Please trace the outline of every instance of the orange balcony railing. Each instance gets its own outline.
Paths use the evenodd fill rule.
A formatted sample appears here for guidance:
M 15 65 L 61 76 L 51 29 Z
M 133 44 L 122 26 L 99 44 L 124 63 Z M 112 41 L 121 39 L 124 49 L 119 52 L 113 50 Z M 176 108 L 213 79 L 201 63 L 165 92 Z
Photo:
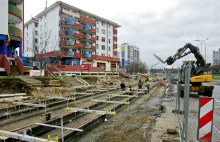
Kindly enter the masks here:
M 91 46 L 92 51 L 93 50 L 96 50 L 96 46 Z
M 60 22 L 63 26 L 64 25 L 66 24 L 66 20 L 65 19 L 61 19 Z
M 96 33 L 96 29 L 93 29 L 92 27 L 91 32 Z
M 80 53 L 75 52 L 74 55 L 74 57 L 78 58 L 82 58 L 84 56 L 82 55 L 84 54 Z
M 74 33 L 74 37 L 79 38 L 84 38 L 84 34 L 76 33 Z
M 64 40 L 60 40 L 59 45 L 66 45 L 66 41 Z
M 113 44 L 113 48 L 117 48 L 117 44 Z
M 117 41 L 117 37 L 113 36 L 113 40 L 116 41 Z
M 78 23 L 74 23 L 74 27 L 78 28 L 79 29 L 83 29 L 85 27 L 83 25 Z
M 118 54 L 117 51 L 113 51 L 113 54 L 116 55 Z
M 83 48 L 84 48 L 84 44 L 78 43 L 74 43 L 74 47 Z
M 81 15 L 80 18 L 80 20 L 90 23 L 94 24 L 95 25 L 96 24 L 96 20 L 94 20 L 92 19 Z
M 60 34 L 62 35 L 66 35 L 66 31 L 64 30 L 60 30 Z
M 95 37 L 91 37 L 92 42 L 93 41 L 96 41 L 96 38 Z
M 115 29 L 113 29 L 113 33 L 116 34 L 117 34 L 117 30 Z

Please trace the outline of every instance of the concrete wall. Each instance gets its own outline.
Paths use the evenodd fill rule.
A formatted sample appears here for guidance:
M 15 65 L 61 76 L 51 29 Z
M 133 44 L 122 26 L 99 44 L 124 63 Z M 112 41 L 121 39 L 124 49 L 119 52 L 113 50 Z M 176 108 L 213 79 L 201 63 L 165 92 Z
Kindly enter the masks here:
M 0 5 L 0 15 L 1 19 L 0 26 L 0 34 L 7 35 L 8 33 L 8 0 L 1 0 Z
M 26 57 L 34 57 L 34 51 L 33 47 L 35 43 L 34 39 L 37 38 L 38 40 L 38 37 L 35 37 L 35 22 L 31 22 L 29 25 L 24 27 L 24 52 L 23 56 Z

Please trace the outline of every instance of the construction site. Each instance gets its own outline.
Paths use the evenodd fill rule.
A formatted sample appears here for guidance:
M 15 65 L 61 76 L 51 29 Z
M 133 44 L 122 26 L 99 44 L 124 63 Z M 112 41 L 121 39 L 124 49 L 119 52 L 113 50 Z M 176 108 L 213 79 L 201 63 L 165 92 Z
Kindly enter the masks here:
M 0 95 L 1 106 L 0 127 L 0 135 L 1 140 L 6 141 L 66 141 L 132 141 L 135 139 L 139 141 L 146 141 L 146 138 L 150 140 L 153 125 L 155 122 L 155 114 L 159 114 L 159 107 L 165 92 L 164 83 L 159 83 L 158 81 L 152 82 L 149 94 L 147 88 L 141 89 L 137 89 L 137 82 L 139 81 L 132 78 L 126 78 L 119 76 L 107 76 L 105 77 L 87 77 L 81 78 L 63 77 L 62 79 L 56 80 L 49 78 L 44 78 L 45 80 L 38 81 L 41 79 L 26 77 L 10 77 L 10 79 L 0 78 L 1 86 L 6 86 L 1 88 L 2 95 Z M 132 95 L 128 95 L 125 91 L 120 91 L 120 83 L 123 79 L 127 86 L 132 86 Z M 144 131 L 149 135 L 143 137 Z M 49 80 L 46 84 L 46 79 Z

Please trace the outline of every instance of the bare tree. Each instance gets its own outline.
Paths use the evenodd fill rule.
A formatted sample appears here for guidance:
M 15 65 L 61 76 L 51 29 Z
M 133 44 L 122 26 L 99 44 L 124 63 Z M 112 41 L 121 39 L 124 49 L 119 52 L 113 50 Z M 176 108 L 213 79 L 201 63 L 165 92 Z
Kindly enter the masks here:
M 128 63 L 127 70 L 130 74 L 135 73 L 135 74 L 140 73 L 147 73 L 148 72 L 148 68 L 145 62 L 131 62 L 129 65 Z
M 58 46 L 58 37 L 56 37 L 52 38 L 51 34 L 53 33 L 51 31 L 47 31 L 44 33 L 44 37 L 42 37 L 42 34 L 38 34 L 37 32 L 33 31 L 32 34 L 32 40 L 30 40 L 26 39 L 29 44 L 28 44 L 27 48 L 31 50 L 33 53 L 37 62 L 38 62 L 38 65 L 37 65 L 40 69 L 40 73 L 42 76 L 42 71 L 47 67 L 48 63 L 52 62 L 51 61 L 51 58 L 45 55 L 45 54 L 49 48 L 50 45 L 52 47 L 52 51 L 56 51 L 55 50 Z M 40 36 L 38 39 L 37 36 Z M 38 42 L 39 41 L 41 42 Z

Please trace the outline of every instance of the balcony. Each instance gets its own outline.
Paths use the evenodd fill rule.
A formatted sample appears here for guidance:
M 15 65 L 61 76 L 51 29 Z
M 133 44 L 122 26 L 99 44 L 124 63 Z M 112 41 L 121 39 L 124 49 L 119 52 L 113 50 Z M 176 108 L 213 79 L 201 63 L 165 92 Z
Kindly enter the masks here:
M 112 57 L 110 57 L 110 61 L 120 62 L 120 58 Z
M 80 43 L 74 43 L 74 47 L 83 48 L 84 48 L 84 45 Z
M 9 2 L 17 4 L 22 4 L 23 2 L 23 0 L 9 0 Z
M 91 39 L 91 35 L 87 34 L 86 35 L 85 33 L 84 38 L 89 39 Z
M 84 48 L 91 48 L 91 44 L 86 43 L 85 45 L 84 43 Z
M 85 25 L 84 28 L 84 30 L 91 30 L 91 26 L 87 25 Z
M 60 34 L 62 35 L 66 35 L 66 30 L 60 30 Z
M 67 30 L 66 33 L 66 35 L 76 35 L 74 33 L 76 32 L 73 30 Z
M 91 41 L 96 41 L 96 38 L 95 37 L 91 37 Z
M 116 34 L 117 34 L 117 30 L 115 29 L 113 29 L 113 33 Z
M 68 20 L 70 19 L 66 20 L 66 25 L 74 25 L 75 21 L 74 23 L 74 20 Z
M 84 53 L 84 58 L 91 58 L 91 53 L 87 52 Z
M 117 51 L 113 51 L 113 54 L 116 55 L 119 53 Z
M 74 37 L 79 38 L 84 38 L 84 34 L 76 33 L 74 33 Z
M 9 21 L 10 21 L 18 23 L 22 22 L 22 13 L 21 9 L 20 9 L 16 6 L 13 5 L 9 3 L 8 8 L 9 17 L 8 15 Z
M 117 48 L 117 44 L 113 44 L 113 48 Z
M 96 46 L 91 46 L 92 51 L 93 50 L 96 50 Z
M 64 25 L 66 24 L 66 20 L 65 19 L 61 19 L 60 22 L 63 26 Z
M 96 33 L 96 29 L 92 28 L 91 31 L 92 33 Z
M 17 37 L 22 38 L 22 30 L 16 27 L 9 25 L 8 26 L 8 30 L 9 34 L 10 34 Z
M 92 55 L 92 58 L 99 60 L 112 61 L 116 62 L 120 62 L 120 58 L 113 57 L 105 56 L 96 55 Z
M 80 20 L 84 21 L 88 23 L 94 24 L 95 25 L 96 24 L 96 20 L 91 19 L 87 17 L 81 15 L 80 18 Z
M 74 43 L 75 41 L 70 40 L 66 40 L 66 45 L 74 45 Z
M 74 52 L 72 51 L 66 51 L 66 55 L 73 56 L 74 54 Z
M 79 29 L 83 29 L 85 27 L 83 25 L 78 23 L 74 23 L 74 27 L 78 28 Z
M 75 52 L 74 55 L 74 57 L 78 58 L 82 58 L 84 56 L 82 55 L 84 54 L 80 53 Z
M 59 45 L 66 45 L 66 41 L 64 40 L 60 40 Z
M 117 37 L 113 36 L 113 40 L 116 41 L 117 41 Z

